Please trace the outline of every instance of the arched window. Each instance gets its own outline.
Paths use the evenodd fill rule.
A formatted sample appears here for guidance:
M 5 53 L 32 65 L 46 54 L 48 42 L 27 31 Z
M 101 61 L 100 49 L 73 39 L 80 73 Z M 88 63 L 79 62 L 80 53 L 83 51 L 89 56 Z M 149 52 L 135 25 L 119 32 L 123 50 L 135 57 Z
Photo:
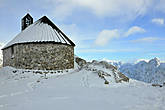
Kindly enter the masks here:
M 14 47 L 12 45 L 11 50 L 11 58 L 14 58 Z

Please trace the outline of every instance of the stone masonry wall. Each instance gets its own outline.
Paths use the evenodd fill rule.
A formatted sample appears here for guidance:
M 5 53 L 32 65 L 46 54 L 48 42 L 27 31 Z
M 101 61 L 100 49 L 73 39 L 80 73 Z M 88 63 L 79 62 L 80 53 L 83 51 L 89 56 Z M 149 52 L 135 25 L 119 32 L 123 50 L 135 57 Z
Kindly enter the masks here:
M 40 43 L 34 44 L 36 43 L 32 43 L 30 44 L 18 44 L 13 46 L 14 50 L 14 54 L 12 56 L 11 49 L 12 51 L 11 47 L 8 48 L 3 50 L 3 66 L 11 66 L 20 69 L 26 69 L 45 70 L 60 70 L 74 68 L 74 47 L 69 45 L 59 44 L 48 43 L 44 43 L 38 44 Z

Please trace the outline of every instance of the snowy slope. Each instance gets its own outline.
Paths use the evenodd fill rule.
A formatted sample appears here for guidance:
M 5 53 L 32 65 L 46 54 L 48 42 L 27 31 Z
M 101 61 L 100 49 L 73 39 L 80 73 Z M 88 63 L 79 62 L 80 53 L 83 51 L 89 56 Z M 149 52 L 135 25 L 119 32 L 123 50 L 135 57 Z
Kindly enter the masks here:
M 70 70 L 56 71 L 40 71 L 18 70 L 10 67 L 2 68 L 0 70 L 0 110 L 61 110 L 110 110 L 108 109 L 117 110 L 165 110 L 164 102 L 165 104 L 165 87 L 160 88 L 158 87 L 152 87 L 151 85 L 136 81 L 130 79 L 129 82 L 116 83 L 113 75 L 118 73 L 110 70 L 115 67 L 108 65 L 104 62 L 92 61 L 94 62 L 87 62 L 82 59 L 76 59 L 75 65 L 75 69 Z M 98 76 L 97 70 L 104 71 L 104 75 L 102 74 L 108 81 L 112 81 L 108 85 L 104 84 L 104 79 Z M 110 79 L 107 78 L 106 73 L 110 74 L 112 78 Z
M 127 76 L 131 78 L 135 79 L 149 83 L 160 83 L 162 84 L 165 80 L 165 63 L 160 63 L 160 60 L 158 58 L 154 58 L 147 62 L 145 61 L 141 61 L 135 64 L 131 64 L 127 63 L 128 64 L 122 64 L 124 65 L 120 66 L 119 70 Z

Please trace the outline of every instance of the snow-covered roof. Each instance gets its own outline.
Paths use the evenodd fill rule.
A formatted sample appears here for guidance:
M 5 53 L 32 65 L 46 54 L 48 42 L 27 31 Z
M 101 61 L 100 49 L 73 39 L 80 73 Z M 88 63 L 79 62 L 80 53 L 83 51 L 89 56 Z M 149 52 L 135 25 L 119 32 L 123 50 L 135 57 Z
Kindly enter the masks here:
M 3 47 L 3 49 L 4 49 L 11 46 L 15 44 L 25 43 L 38 42 L 50 42 L 66 44 L 74 46 L 76 45 L 60 30 L 53 22 L 52 22 L 45 16 L 43 16 L 43 17 L 35 22 L 29 26 L 24 30 L 17 35 L 16 37 Z

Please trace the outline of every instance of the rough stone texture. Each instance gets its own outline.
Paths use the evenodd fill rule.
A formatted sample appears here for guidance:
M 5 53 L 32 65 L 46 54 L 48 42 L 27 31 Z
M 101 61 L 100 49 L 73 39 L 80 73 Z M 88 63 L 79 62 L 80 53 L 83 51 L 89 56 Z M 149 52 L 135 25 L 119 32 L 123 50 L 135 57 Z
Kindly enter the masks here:
M 85 66 L 87 63 L 84 59 L 77 57 L 76 56 L 75 61 L 80 67 L 81 67 Z
M 129 78 L 124 75 L 123 73 L 119 72 L 118 73 L 118 74 L 121 79 L 118 81 L 121 82 L 122 81 L 129 82 Z
M 36 43 L 30 43 L 28 44 L 18 44 L 13 46 L 14 50 L 14 54 L 12 55 L 11 51 L 11 47 L 7 48 L 3 50 L 3 66 L 10 66 L 21 69 L 26 69 L 45 70 L 60 70 L 74 68 L 74 46 L 67 45 L 63 44 L 43 43 L 39 44 L 40 43 L 34 44 Z

